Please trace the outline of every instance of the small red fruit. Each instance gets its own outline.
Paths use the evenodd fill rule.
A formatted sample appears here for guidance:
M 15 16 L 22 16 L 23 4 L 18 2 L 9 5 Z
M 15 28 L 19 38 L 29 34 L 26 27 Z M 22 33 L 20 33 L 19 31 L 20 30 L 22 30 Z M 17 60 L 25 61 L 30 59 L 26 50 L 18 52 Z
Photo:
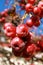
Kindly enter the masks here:
M 17 36 L 22 37 L 23 37 L 27 36 L 28 32 L 28 28 L 26 24 L 21 24 L 17 26 L 16 30 Z
M 28 4 L 30 3 L 26 4 L 25 9 L 27 13 L 32 12 L 33 7 L 32 4 Z
M 8 15 L 4 10 L 2 13 L 1 11 L 1 16 L 4 17 L 6 17 Z
M 29 65 L 36 65 L 32 63 L 32 64 Z
M 5 22 L 5 17 L 2 17 L 2 22 Z
M 9 22 L 10 23 L 5 23 L 3 28 L 6 29 L 6 27 L 11 26 L 13 26 L 13 24 Z
M 27 44 L 27 42 L 30 42 L 31 40 L 31 36 L 30 32 L 27 33 L 29 34 L 21 39 Z
M 40 25 L 40 18 L 37 16 L 32 16 L 32 18 L 31 18 L 33 22 L 33 25 L 37 27 Z
M 28 0 L 28 3 L 33 4 L 37 1 L 35 0 Z
M 39 1 L 38 6 L 42 11 L 43 9 L 43 1 Z
M 41 19 L 43 16 L 43 12 L 42 10 L 39 16 Z
M 34 26 L 38 27 L 40 24 L 40 20 L 39 20 L 35 22 L 34 25 Z
M 37 43 L 37 44 L 43 51 L 43 40 L 39 40 Z
M 2 20 L 0 17 L 0 22 L 1 24 Z
M 28 19 L 26 22 L 27 26 L 32 27 L 33 25 L 32 19 Z
M 21 56 L 21 52 L 18 52 L 14 50 L 16 49 L 12 48 L 12 51 L 15 56 L 20 57 Z
M 25 4 L 24 3 L 20 3 L 21 9 L 24 10 L 25 8 Z
M 27 47 L 26 51 L 28 55 L 32 55 L 31 54 L 33 55 L 36 50 L 36 45 L 34 44 L 32 44 L 28 46 Z
M 24 49 L 25 45 L 26 44 L 22 41 L 23 40 L 18 37 L 16 37 L 12 39 L 11 44 L 12 48 L 14 48 L 14 51 L 19 52 L 20 52 Z
M 40 15 L 41 11 L 41 9 L 40 8 L 36 6 L 36 7 L 33 8 L 33 13 L 36 15 Z
M 16 35 L 16 29 L 13 25 L 12 27 L 12 24 L 8 23 L 5 23 L 3 29 L 4 27 L 4 34 L 5 32 L 6 36 L 11 37 L 15 37 Z

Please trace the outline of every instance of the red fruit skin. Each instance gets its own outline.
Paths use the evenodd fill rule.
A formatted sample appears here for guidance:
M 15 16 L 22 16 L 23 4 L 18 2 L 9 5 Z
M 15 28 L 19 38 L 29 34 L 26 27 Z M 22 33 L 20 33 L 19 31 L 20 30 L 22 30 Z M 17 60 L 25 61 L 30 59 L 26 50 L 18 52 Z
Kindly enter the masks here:
M 31 59 L 34 54 L 35 54 L 36 50 L 36 45 L 34 44 L 31 43 L 33 42 L 28 42 L 25 46 L 25 48 L 24 48 L 22 56 L 27 60 Z
M 32 16 L 31 18 L 33 22 L 33 25 L 37 27 L 40 25 L 40 18 L 37 16 Z
M 16 27 L 15 27 L 10 23 L 5 23 L 3 27 L 4 31 L 4 32 L 6 35 L 7 36 L 12 38 L 16 36 Z
M 14 51 L 19 52 L 20 52 L 24 49 L 25 45 L 26 44 L 22 41 L 23 40 L 18 37 L 16 37 L 12 39 L 11 42 L 11 47 L 14 48 Z
M 2 22 L 5 22 L 5 17 L 2 17 Z
M 30 60 L 32 56 L 32 55 L 27 54 L 26 49 L 24 52 L 23 50 L 22 57 L 25 58 L 26 60 Z
M 29 45 L 28 45 L 26 49 L 27 55 L 34 55 L 34 54 L 36 51 L 36 45 L 35 44 L 31 44 Z
M 28 44 L 31 40 L 31 35 L 29 31 L 28 34 L 28 35 L 24 37 L 22 37 L 22 39 L 25 43 L 26 45 L 28 41 Z
M 8 16 L 8 15 L 4 10 L 2 13 L 1 11 L 1 16 L 4 17 Z
M 34 26 L 38 27 L 40 24 L 40 20 L 36 22 L 35 21 Z
M 13 24 L 9 22 L 10 23 L 5 23 L 3 27 L 5 29 L 7 28 L 5 27 L 12 26 L 13 26 Z
M 25 9 L 27 13 L 33 12 L 32 11 L 33 7 L 32 4 L 28 4 L 30 3 L 26 4 Z
M 41 10 L 40 17 L 41 19 L 43 16 L 43 1 L 40 1 L 38 4 L 38 6 Z
M 16 36 L 16 28 L 14 27 L 7 27 L 5 31 L 6 36 L 11 37 L 12 37 L 12 38 Z
M 26 24 L 21 24 L 16 27 L 16 32 L 17 36 L 22 37 L 23 37 L 27 36 L 28 32 L 28 28 Z
M 43 12 L 43 1 L 39 1 L 38 6 Z
M 35 0 L 28 0 L 28 3 L 33 4 L 37 1 Z
M 21 10 L 25 10 L 25 4 L 24 3 L 20 3 L 21 9 Z
M 36 48 L 36 52 L 42 51 L 41 50 L 41 49 L 37 44 Z
M 42 10 L 39 16 L 41 19 L 43 16 L 43 12 Z
M 14 50 L 16 49 L 12 48 L 12 51 L 15 56 L 20 57 L 22 52 L 18 52 Z
M 0 22 L 1 24 L 2 20 L 0 17 Z
M 41 11 L 42 10 L 38 7 L 36 5 L 33 9 L 33 13 L 36 15 L 40 15 Z
M 32 63 L 32 64 L 29 65 L 36 65 Z
M 18 4 L 21 6 L 21 10 L 25 10 L 25 3 L 26 5 L 25 0 L 20 0 L 22 1 Z
M 26 23 L 28 27 L 32 27 L 33 25 L 32 19 L 30 19 L 26 21 Z
M 3 18 L 0 18 L 0 23 L 5 23 L 5 17 L 1 17 Z
M 41 49 L 42 52 L 43 50 L 43 41 L 41 40 L 40 39 L 37 43 L 37 44 Z

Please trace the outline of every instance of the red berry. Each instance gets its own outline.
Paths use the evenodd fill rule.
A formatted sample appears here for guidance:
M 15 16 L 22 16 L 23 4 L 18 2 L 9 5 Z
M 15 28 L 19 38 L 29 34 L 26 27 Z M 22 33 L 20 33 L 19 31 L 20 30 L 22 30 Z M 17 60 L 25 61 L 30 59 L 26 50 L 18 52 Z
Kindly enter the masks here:
M 38 7 L 42 9 L 40 10 L 43 10 L 43 1 L 39 1 Z
M 16 28 L 13 26 L 11 26 L 13 25 L 9 23 L 5 23 L 4 26 L 4 34 L 5 32 L 6 36 L 11 37 L 15 37 L 16 35 Z
M 22 0 L 20 1 L 24 3 L 25 0 Z
M 36 7 L 33 8 L 33 13 L 36 15 L 40 15 L 41 11 L 41 9 L 40 8 L 36 6 Z
M 30 32 L 27 33 L 29 34 L 21 39 L 27 44 L 27 42 L 31 41 L 31 36 Z
M 28 0 L 28 3 L 33 4 L 37 1 L 35 0 Z
M 39 1 L 38 6 L 41 10 L 40 17 L 41 19 L 43 16 L 43 1 Z
M 24 10 L 25 8 L 25 4 L 21 3 L 20 2 L 21 9 Z
M 11 26 L 13 26 L 13 24 L 9 22 L 10 23 L 5 23 L 3 28 L 6 29 L 6 27 Z
M 41 50 L 41 49 L 38 45 L 36 48 L 36 52 L 42 51 Z
M 16 30 L 17 36 L 21 37 L 25 37 L 28 33 L 28 28 L 26 24 L 21 24 L 17 26 Z
M 5 17 L 2 17 L 2 22 L 5 22 Z
M 28 19 L 26 22 L 27 26 L 32 27 L 33 25 L 32 19 Z
M 2 19 L 0 19 L 0 24 L 2 21 Z
M 41 19 L 43 16 L 43 12 L 42 10 L 39 16 Z
M 28 55 L 32 55 L 31 54 L 33 55 L 36 50 L 36 45 L 34 44 L 32 44 L 28 46 L 27 47 L 26 51 Z
M 33 7 L 32 4 L 28 4 L 30 3 L 26 4 L 25 9 L 27 13 L 32 12 Z
M 31 18 L 33 22 L 33 25 L 37 27 L 40 25 L 40 20 L 38 16 L 32 16 L 32 18 Z
M 2 13 L 1 11 L 1 16 L 6 17 L 8 15 L 4 10 Z
M 18 37 L 16 37 L 12 39 L 11 43 L 12 49 L 13 47 L 16 52 L 20 52 L 24 49 L 25 45 L 26 44 L 22 41 L 23 40 Z
M 39 40 L 37 43 L 38 46 L 41 47 L 42 51 L 43 49 L 43 40 Z
M 31 41 L 31 38 L 32 36 L 30 31 L 26 37 L 27 42 Z
M 36 45 L 31 43 L 32 42 L 28 42 L 25 46 L 25 47 L 23 51 L 23 57 L 27 58 L 28 59 L 32 57 L 36 51 Z
M 14 55 L 18 57 L 19 56 L 20 57 L 21 56 L 21 52 L 18 52 L 14 50 L 16 49 L 12 48 L 12 51 Z
M 40 24 L 40 20 L 39 20 L 35 22 L 34 25 L 34 26 L 38 27 Z
M 36 65 L 32 63 L 32 64 L 29 65 Z

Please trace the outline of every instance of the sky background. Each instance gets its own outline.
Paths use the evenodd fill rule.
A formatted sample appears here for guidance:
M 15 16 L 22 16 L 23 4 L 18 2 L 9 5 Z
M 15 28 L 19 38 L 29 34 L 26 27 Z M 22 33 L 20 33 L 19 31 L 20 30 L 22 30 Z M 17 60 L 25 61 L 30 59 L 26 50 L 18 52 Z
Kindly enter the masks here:
M 14 0 L 0 0 L 0 12 L 4 11 L 4 9 L 11 8 L 11 6 L 14 2 Z M 38 28 L 34 27 L 30 30 L 30 31 L 34 32 L 39 35 L 43 35 L 43 17 L 41 20 L 41 23 L 39 27 Z M 24 16 L 22 15 L 26 12 L 24 10 L 20 11 L 19 12 L 20 6 L 17 5 L 16 7 L 16 11 L 19 15 L 20 13 L 20 16 Z M 30 17 L 28 15 L 27 17 L 24 21 L 25 24 L 26 20 Z M 35 28 L 36 28 L 36 29 L 35 30 Z

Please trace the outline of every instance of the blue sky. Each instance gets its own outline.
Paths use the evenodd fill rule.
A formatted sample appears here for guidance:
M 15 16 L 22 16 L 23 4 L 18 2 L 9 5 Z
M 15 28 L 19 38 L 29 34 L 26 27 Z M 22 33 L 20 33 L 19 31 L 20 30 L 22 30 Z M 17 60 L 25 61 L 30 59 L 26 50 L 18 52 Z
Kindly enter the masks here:
M 9 8 L 12 6 L 10 5 L 14 3 L 14 0 L 4 0 L 0 0 L 0 11 L 1 13 L 4 9 Z M 8 1 L 8 4 L 4 4 L 7 2 L 5 1 Z
M 7 0 L 8 2 L 7 6 L 6 3 L 5 5 L 6 0 L 0 0 L 0 11 L 1 13 L 4 9 L 8 8 L 12 7 L 11 6 L 14 2 L 14 0 Z M 35 33 L 40 35 L 43 34 L 43 17 L 41 20 L 41 24 L 40 25 L 36 30 L 32 29 L 33 33 L 34 31 Z M 16 11 L 19 15 L 20 13 L 20 16 L 24 16 L 22 15 L 26 12 L 24 10 L 20 11 L 19 12 L 20 6 L 17 5 L 16 7 Z M 29 18 L 29 16 L 24 20 L 24 24 L 28 18 Z

